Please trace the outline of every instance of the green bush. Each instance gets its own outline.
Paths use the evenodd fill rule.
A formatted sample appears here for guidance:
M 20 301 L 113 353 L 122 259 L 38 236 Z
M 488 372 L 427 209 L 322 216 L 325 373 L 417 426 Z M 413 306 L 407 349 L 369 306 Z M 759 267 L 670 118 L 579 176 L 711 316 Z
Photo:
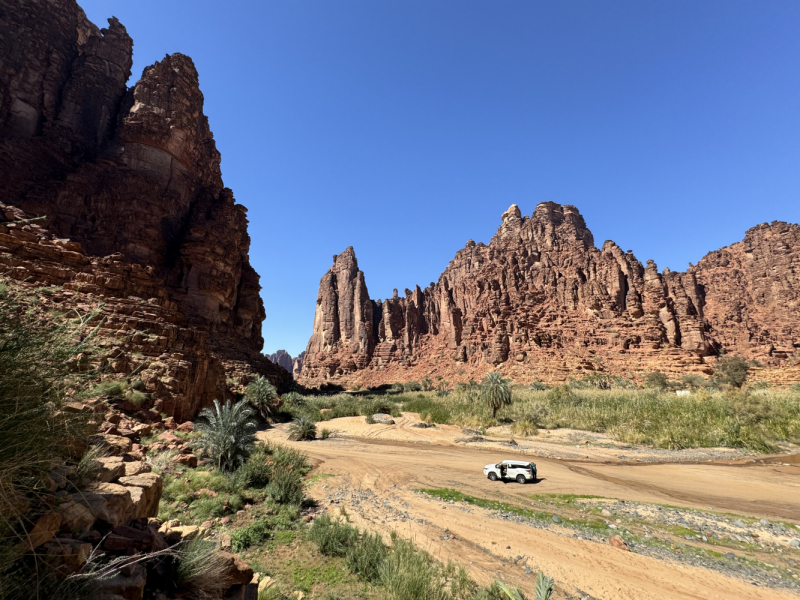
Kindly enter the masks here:
M 729 385 L 736 388 L 741 388 L 747 379 L 750 365 L 748 362 L 740 357 L 732 355 L 726 355 L 719 358 L 715 366 L 715 370 L 714 381 L 719 385 Z
M 549 386 L 541 382 L 535 381 L 530 384 L 530 389 L 536 391 L 545 391 L 549 389 Z
M 267 493 L 272 500 L 279 504 L 287 504 L 298 505 L 302 502 L 304 495 L 303 483 L 302 476 L 296 471 L 290 467 L 282 466 L 276 468 L 273 473 L 272 478 L 266 489 Z
M 420 394 L 415 398 L 403 404 L 403 411 L 410 412 L 415 412 L 419 414 L 421 420 L 442 424 L 446 424 L 451 422 L 452 415 L 446 405 L 427 396 Z
M 658 371 L 650 372 L 645 375 L 644 380 L 646 387 L 654 388 L 659 389 L 665 389 L 668 385 L 669 381 L 667 375 Z
M 388 596 L 394 600 L 449 600 L 449 595 L 446 588 L 444 579 L 440 573 L 439 566 L 427 553 L 417 550 L 411 542 L 396 538 L 393 543 L 390 554 L 380 565 L 380 580 L 386 590 Z
M 233 552 L 241 552 L 252 546 L 260 544 L 269 538 L 271 534 L 271 524 L 269 519 L 265 518 L 261 518 L 247 525 L 231 532 L 231 545 Z
M 255 443 L 256 423 L 252 420 L 253 410 L 243 402 L 232 404 L 229 399 L 222 407 L 218 400 L 214 400 L 214 409 L 204 408 L 199 415 L 200 419 L 195 426 L 201 434 L 198 443 L 198 447 L 206 451 L 219 468 L 231 470 L 242 464 L 248 457 Z
M 323 555 L 345 557 L 358 541 L 359 533 L 355 527 L 334 520 L 328 514 L 322 514 L 315 519 L 308 533 L 310 540 L 315 544 Z
M 404 383 L 403 387 L 403 391 L 408 393 L 409 392 L 415 392 L 422 391 L 422 385 L 418 382 L 411 381 L 413 382 Z
M 426 376 L 424 377 L 423 377 L 420 383 L 423 391 L 427 392 L 428 391 L 432 391 L 434 388 L 434 384 L 432 380 L 427 376 Z
M 299 393 L 295 391 L 285 393 L 280 397 L 284 405 L 288 407 L 301 407 L 305 405 L 304 397 Z
M 369 583 L 377 583 L 380 579 L 380 566 L 388 555 L 388 549 L 383 542 L 381 536 L 376 533 L 371 534 L 364 532 L 348 552 L 346 556 L 346 563 L 349 569 L 361 579 Z

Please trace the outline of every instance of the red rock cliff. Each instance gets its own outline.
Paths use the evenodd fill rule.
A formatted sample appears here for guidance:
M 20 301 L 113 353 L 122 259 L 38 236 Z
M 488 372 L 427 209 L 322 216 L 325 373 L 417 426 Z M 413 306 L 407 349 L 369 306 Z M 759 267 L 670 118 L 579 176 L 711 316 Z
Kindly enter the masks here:
M 180 372 L 165 366 L 148 387 L 162 399 L 166 411 L 188 417 L 213 398 L 226 395 L 225 372 L 263 372 L 279 383 L 289 375 L 261 357 L 261 323 L 265 318 L 258 275 L 250 265 L 246 212 L 222 183 L 219 154 L 203 110 L 203 98 L 193 61 L 176 53 L 147 68 L 133 88 L 126 88 L 132 62 L 132 40 L 115 17 L 104 30 L 90 23 L 74 0 L 0 0 L 0 42 L 4 49 L 0 62 L 0 187 L 4 203 L 24 212 L 5 211 L 9 222 L 32 216 L 46 216 L 46 227 L 35 226 L 27 240 L 19 237 L 24 226 L 11 226 L 0 250 L 7 274 L 36 283 L 53 282 L 79 293 L 109 299 L 112 312 L 134 298 L 147 305 L 147 310 L 123 323 L 117 352 L 128 358 L 116 361 L 120 372 L 143 368 L 143 361 L 180 355 Z M 165 339 L 154 345 L 120 341 L 138 337 L 136 332 Z M 56 243 L 82 257 L 71 262 L 49 248 Z
M 676 374 L 693 371 L 711 372 L 703 358 L 723 349 L 777 364 L 800 347 L 797 271 L 800 227 L 779 222 L 750 229 L 744 242 L 711 254 L 686 273 L 660 272 L 651 260 L 644 264 L 609 240 L 599 250 L 576 207 L 548 202 L 539 204 L 530 217 L 522 216 L 516 204 L 503 214 L 501 226 L 488 245 L 470 241 L 456 255 L 435 284 L 383 301 L 371 301 L 351 247 L 334 259 L 334 265 L 321 281 L 312 335 L 306 353 L 301 378 L 310 385 L 330 381 L 373 383 L 405 381 L 432 374 L 463 380 L 498 367 L 516 380 L 561 381 L 586 371 L 600 371 L 629 377 L 656 369 Z

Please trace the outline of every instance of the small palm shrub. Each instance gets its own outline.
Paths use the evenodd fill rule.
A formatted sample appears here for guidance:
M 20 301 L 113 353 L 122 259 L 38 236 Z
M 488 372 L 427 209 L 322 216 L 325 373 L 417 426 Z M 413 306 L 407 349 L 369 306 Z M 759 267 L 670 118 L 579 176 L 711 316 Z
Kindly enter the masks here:
M 274 385 L 264 376 L 258 376 L 247 386 L 245 394 L 246 401 L 258 412 L 262 419 L 266 420 L 273 416 L 275 408 L 275 401 L 277 397 L 277 391 Z
M 316 437 L 316 425 L 312 420 L 304 416 L 299 416 L 292 424 L 289 429 L 289 439 L 296 441 L 301 441 L 314 440 Z
M 509 380 L 502 378 L 499 373 L 494 372 L 487 375 L 481 383 L 481 396 L 492 411 L 492 418 L 496 419 L 497 411 L 504 406 L 508 406 L 512 404 L 512 399 L 511 388 Z
M 545 575 L 541 571 L 537 575 L 534 592 L 535 600 L 550 600 L 554 587 L 554 582 L 552 578 Z
M 550 387 L 543 383 L 538 381 L 534 381 L 529 386 L 531 390 L 536 391 L 545 391 L 549 389 L 549 388 Z
M 223 407 L 218 400 L 214 400 L 213 410 L 209 407 L 203 409 L 199 415 L 201 419 L 197 424 L 197 428 L 201 435 L 198 441 L 198 446 L 207 452 L 220 470 L 232 470 L 239 466 L 247 459 L 255 444 L 256 422 L 252 419 L 254 412 L 246 403 L 240 402 L 233 404 L 228 400 Z
M 295 391 L 291 391 L 282 395 L 281 399 L 284 405 L 290 407 L 294 408 L 298 408 L 304 406 L 305 402 L 303 396 L 299 393 Z
M 422 391 L 432 391 L 434 388 L 434 384 L 432 380 L 427 376 L 426 376 L 422 378 L 420 383 L 422 388 Z

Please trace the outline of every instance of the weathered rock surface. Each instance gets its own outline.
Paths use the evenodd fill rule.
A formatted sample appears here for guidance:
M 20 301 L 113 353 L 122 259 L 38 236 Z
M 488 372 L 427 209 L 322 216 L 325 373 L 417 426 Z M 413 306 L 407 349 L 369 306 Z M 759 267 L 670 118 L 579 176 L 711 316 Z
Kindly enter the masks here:
M 285 369 L 289 373 L 293 373 L 293 365 L 294 361 L 289 353 L 285 350 L 281 349 L 274 353 L 265 356 L 273 363 Z
M 777 222 L 749 229 L 744 241 L 711 253 L 685 273 L 659 272 L 653 260 L 644 264 L 609 240 L 598 249 L 577 208 L 548 202 L 539 204 L 529 218 L 514 204 L 503 214 L 501 226 L 488 245 L 470 240 L 456 255 L 435 284 L 384 300 L 372 301 L 352 248 L 334 257 L 334 264 L 320 282 L 313 332 L 306 351 L 300 381 L 313 385 L 328 382 L 375 384 L 414 380 L 430 374 L 462 381 L 498 369 L 517 381 L 563 381 L 590 371 L 633 377 L 654 369 L 674 374 L 712 371 L 713 358 L 720 350 L 758 359 L 767 366 L 780 367 L 800 348 L 800 226 Z
M 0 186 L 5 204 L 0 208 L 0 272 L 34 286 L 59 286 L 65 291 L 54 298 L 103 312 L 102 332 L 113 372 L 140 372 L 147 391 L 162 402 L 158 409 L 184 420 L 215 398 L 230 397 L 226 376 L 246 385 L 248 373 L 260 372 L 279 384 L 289 376 L 261 356 L 263 310 L 258 276 L 249 263 L 246 209 L 235 202 L 231 191 L 223 186 L 219 156 L 205 115 L 196 69 L 190 58 L 176 53 L 146 68 L 134 88 L 126 88 L 132 63 L 132 39 L 114 17 L 102 31 L 90 22 L 74 0 L 0 0 L 0 44 L 5 49 L 0 60 Z M 45 217 L 45 221 L 21 222 L 33 217 Z
M 305 351 L 303 351 L 293 360 L 292 371 L 293 377 L 296 379 L 300 377 L 302 373 L 302 369 L 304 361 L 305 355 Z

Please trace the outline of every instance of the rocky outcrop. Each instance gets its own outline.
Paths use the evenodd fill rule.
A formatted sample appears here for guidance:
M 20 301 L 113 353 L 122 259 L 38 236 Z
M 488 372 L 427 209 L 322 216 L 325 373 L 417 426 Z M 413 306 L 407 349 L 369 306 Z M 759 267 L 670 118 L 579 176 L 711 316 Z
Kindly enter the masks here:
M 296 379 L 301 376 L 303 366 L 305 357 L 305 351 L 303 351 L 293 360 L 292 369 L 292 373 L 294 378 Z
M 289 376 L 261 356 L 261 323 L 265 317 L 257 272 L 250 266 L 246 211 L 221 182 L 220 157 L 204 113 L 196 68 L 189 57 L 174 53 L 146 69 L 133 89 L 126 88 L 132 62 L 132 39 L 114 17 L 102 31 L 89 21 L 74 0 L 50 0 L 33 3 L 16 0 L 0 0 L 0 41 L 5 49 L 0 62 L 0 189 L 4 190 L 0 263 L 3 273 L 32 284 L 62 286 L 69 298 L 102 308 L 109 359 L 116 373 L 141 372 L 148 390 L 162 401 L 161 410 L 185 419 L 214 398 L 227 396 L 226 373 L 243 385 L 249 373 L 263 373 L 280 385 Z
M 497 368 L 518 381 L 534 380 L 561 381 L 592 371 L 631 377 L 654 369 L 676 374 L 694 371 L 711 373 L 707 358 L 722 349 L 748 356 L 763 356 L 773 365 L 800 347 L 797 299 L 798 226 L 779 222 L 750 229 L 744 242 L 711 254 L 686 273 L 659 272 L 653 260 L 644 264 L 609 240 L 599 249 L 576 207 L 548 202 L 539 204 L 529 218 L 514 204 L 503 214 L 501 226 L 488 245 L 468 240 L 435 283 L 382 301 L 371 300 L 352 248 L 335 257 L 333 267 L 321 279 L 312 335 L 309 341 L 301 377 L 304 383 L 340 382 L 379 383 L 417 379 L 428 374 L 464 380 Z M 780 313 L 777 323 L 766 315 Z
M 289 373 L 293 373 L 293 368 L 294 360 L 288 352 L 282 349 L 272 354 L 267 354 L 266 357 L 273 363 L 283 368 Z

